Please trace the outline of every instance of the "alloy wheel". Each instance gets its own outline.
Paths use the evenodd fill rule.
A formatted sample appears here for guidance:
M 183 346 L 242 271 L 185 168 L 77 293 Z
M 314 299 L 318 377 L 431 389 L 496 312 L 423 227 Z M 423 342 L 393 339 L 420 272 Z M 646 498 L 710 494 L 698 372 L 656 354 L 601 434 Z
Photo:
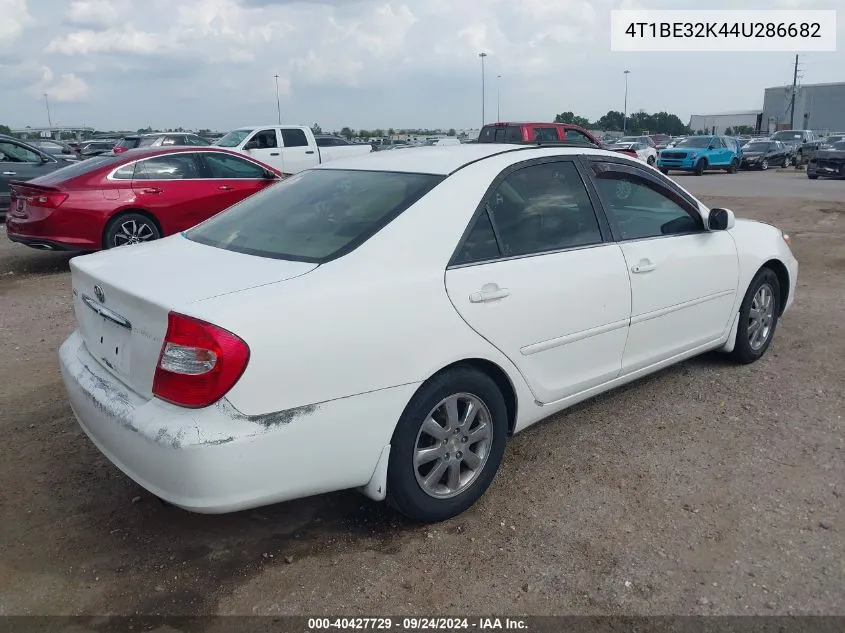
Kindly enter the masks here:
M 119 223 L 119 230 L 113 235 L 113 246 L 120 246 L 140 243 L 155 239 L 156 233 L 152 226 L 148 223 L 139 221 L 132 219 Z
M 439 402 L 426 417 L 417 435 L 413 458 L 414 473 L 421 489 L 430 496 L 439 499 L 445 499 L 457 496 L 467 490 L 481 475 L 489 455 L 493 440 L 493 426 L 490 411 L 483 401 L 469 393 L 452 394 Z
M 764 283 L 759 288 L 753 297 L 749 312 L 749 320 L 747 329 L 749 345 L 755 352 L 761 349 L 771 335 L 774 318 L 774 292 L 771 285 Z

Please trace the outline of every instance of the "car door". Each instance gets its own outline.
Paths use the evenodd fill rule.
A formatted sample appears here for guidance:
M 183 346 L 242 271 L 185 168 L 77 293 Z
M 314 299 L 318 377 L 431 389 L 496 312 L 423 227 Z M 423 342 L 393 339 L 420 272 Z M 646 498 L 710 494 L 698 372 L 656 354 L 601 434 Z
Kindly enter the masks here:
M 137 203 L 140 207 L 149 211 L 156 217 L 166 235 L 185 230 L 206 219 L 222 208 L 216 181 L 204 177 L 201 164 L 195 152 L 176 152 L 169 154 L 163 154 L 136 162 L 132 183 L 132 189 Z
M 611 240 L 606 221 L 595 211 L 594 202 L 586 188 L 574 158 L 522 162 L 504 171 L 491 185 L 446 272 L 446 287 L 450 300 L 467 324 L 508 357 L 522 373 L 539 403 L 553 402 L 609 381 L 619 375 L 630 315 L 630 282 L 621 248 Z
M 279 132 L 274 128 L 267 128 L 254 131 L 244 144 L 243 148 L 246 154 L 259 161 L 275 167 L 283 171 L 284 169 L 284 162 L 281 150 L 281 142 Z
M 10 195 L 10 181 L 16 180 L 23 181 L 30 180 L 55 170 L 59 164 L 57 160 L 45 154 L 38 153 L 11 139 L 0 139 L 0 209 L 6 209 L 9 203 Z
M 615 237 L 619 241 L 630 275 L 632 301 L 630 331 L 622 362 L 622 373 L 629 373 L 717 341 L 731 325 L 732 310 L 738 283 L 738 255 L 732 236 L 726 231 L 707 231 L 697 205 L 668 179 L 640 168 L 596 159 L 590 161 L 599 196 Z
M 294 174 L 317 165 L 320 161 L 315 146 L 310 145 L 305 131 L 299 128 L 281 128 L 284 163 L 284 167 L 283 172 Z
M 205 151 L 197 153 L 204 165 L 206 176 L 214 181 L 217 192 L 209 209 L 208 217 L 237 203 L 278 180 L 266 177 L 266 171 L 264 167 L 250 160 L 222 152 Z

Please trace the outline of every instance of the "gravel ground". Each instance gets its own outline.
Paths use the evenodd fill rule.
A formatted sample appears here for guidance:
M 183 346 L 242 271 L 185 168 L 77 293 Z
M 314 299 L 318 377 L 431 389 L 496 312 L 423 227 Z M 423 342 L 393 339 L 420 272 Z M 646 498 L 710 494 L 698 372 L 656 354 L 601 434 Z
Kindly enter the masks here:
M 9 243 L 0 229 L 0 429 L 5 437 L 0 450 L 0 614 L 373 614 L 377 613 L 684 614 L 845 614 L 845 510 L 845 426 L 843 419 L 845 332 L 845 183 L 823 183 L 840 187 L 838 200 L 703 197 L 709 205 L 733 208 L 739 215 L 774 222 L 791 233 L 801 266 L 797 302 L 779 325 L 772 349 L 760 363 L 740 368 L 711 353 L 584 403 L 513 438 L 500 474 L 481 502 L 465 515 L 436 526 L 421 527 L 350 491 L 224 516 L 193 515 L 161 504 L 110 465 L 79 430 L 66 403 L 57 368 L 56 348 L 73 328 L 67 256 L 38 252 Z M 732 176 L 679 179 L 687 187 L 702 187 Z M 758 175 L 783 187 L 800 175 L 771 173 Z

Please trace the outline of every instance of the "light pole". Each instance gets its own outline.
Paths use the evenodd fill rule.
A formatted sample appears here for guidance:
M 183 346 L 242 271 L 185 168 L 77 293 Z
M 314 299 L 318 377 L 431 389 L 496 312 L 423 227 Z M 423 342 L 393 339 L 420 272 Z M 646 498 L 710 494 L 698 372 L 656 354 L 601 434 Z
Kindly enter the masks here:
M 52 122 L 49 107 L 48 94 L 44 92 L 45 105 L 47 113 L 49 127 L 53 128 L 52 127 Z
M 499 74 L 497 77 L 497 122 L 501 122 L 500 109 L 500 81 L 503 75 Z
M 482 83 L 482 128 L 486 122 L 485 109 L 485 99 L 486 95 L 485 86 L 485 59 L 488 53 L 482 52 L 478 55 L 481 59 Z
M 278 124 L 281 125 L 280 101 L 279 94 L 279 74 L 274 74 L 276 89 L 277 111 L 278 117 Z
M 628 85 L 628 76 L 630 73 L 629 69 L 624 70 L 625 84 L 624 110 L 623 115 L 623 128 L 622 132 L 624 137 L 626 131 L 627 113 L 627 107 Z

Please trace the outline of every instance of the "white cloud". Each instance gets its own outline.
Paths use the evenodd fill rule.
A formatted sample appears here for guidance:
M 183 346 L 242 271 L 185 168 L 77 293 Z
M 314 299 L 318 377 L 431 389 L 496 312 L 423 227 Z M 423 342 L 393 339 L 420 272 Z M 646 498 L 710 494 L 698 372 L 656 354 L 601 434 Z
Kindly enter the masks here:
M 125 26 L 98 31 L 88 29 L 70 33 L 63 37 L 52 40 L 47 47 L 46 52 L 51 53 L 56 52 L 68 55 L 84 55 L 96 53 L 125 53 L 148 54 L 162 53 L 177 48 L 176 44 L 167 32 L 150 32 L 138 30 L 130 23 Z
M 60 76 L 58 80 L 48 85 L 45 90 L 54 100 L 62 102 L 62 101 L 71 102 L 84 100 L 88 95 L 90 88 L 86 81 L 72 73 L 67 73 Z
M 67 17 L 69 21 L 76 24 L 91 25 L 110 25 L 116 23 L 120 18 L 120 12 L 113 2 L 109 0 L 74 0 L 71 4 Z
M 24 29 L 31 21 L 31 17 L 28 11 L 27 0 L 0 0 L 0 50 L 13 50 L 13 46 L 23 33 Z

